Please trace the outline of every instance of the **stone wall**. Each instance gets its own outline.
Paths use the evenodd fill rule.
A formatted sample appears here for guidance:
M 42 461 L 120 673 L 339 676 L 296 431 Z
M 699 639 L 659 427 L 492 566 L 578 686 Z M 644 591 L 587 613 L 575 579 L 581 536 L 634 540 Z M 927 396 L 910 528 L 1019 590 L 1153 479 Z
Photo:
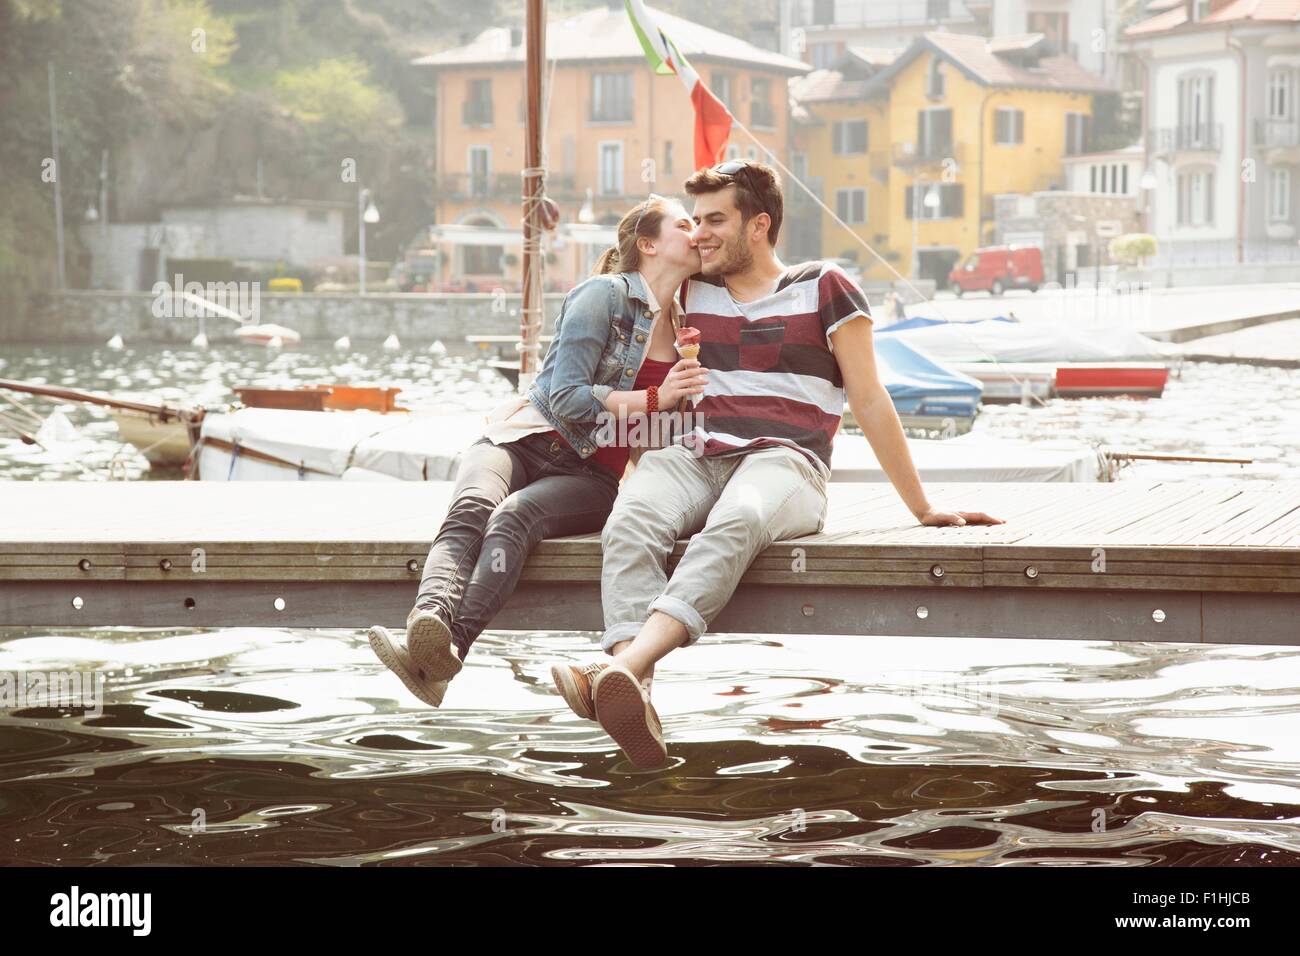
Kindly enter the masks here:
M 370 294 L 260 293 L 260 322 L 285 326 L 300 333 L 304 339 L 332 341 L 346 334 L 354 341 L 382 340 L 394 332 L 402 342 L 423 343 L 460 340 L 471 334 L 514 335 L 519 331 L 520 295 L 380 293 Z M 0 315 L 0 342 L 104 342 L 117 333 L 125 340 L 184 343 L 193 338 L 199 327 L 197 318 L 160 318 L 153 315 L 156 297 L 149 292 L 72 291 L 38 297 L 33 307 L 20 314 Z M 234 341 L 234 321 L 210 317 L 205 319 L 205 332 L 211 342 Z M 546 314 L 545 331 L 549 335 L 565 295 L 557 293 L 545 295 Z M 866 283 L 863 289 L 873 309 L 877 309 L 891 286 L 887 283 Z M 933 295 L 933 282 L 917 282 L 919 292 Z M 916 297 L 899 286 L 905 303 Z
M 356 341 L 381 340 L 394 333 L 406 343 L 430 343 L 436 340 L 460 340 L 470 334 L 517 334 L 519 327 L 520 296 L 507 294 L 498 299 L 491 294 L 419 294 L 381 293 L 372 295 L 261 293 L 259 322 L 279 324 L 299 332 L 305 340 L 333 340 L 346 334 Z M 103 342 L 118 333 L 126 340 L 186 343 L 198 332 L 198 318 L 161 318 L 154 316 L 155 295 L 142 292 L 73 291 L 40 297 L 24 314 L 0 316 L 0 342 Z M 211 341 L 233 341 L 234 321 L 210 317 L 205 320 L 206 333 Z M 555 293 L 545 297 L 547 332 L 551 329 L 565 296 Z

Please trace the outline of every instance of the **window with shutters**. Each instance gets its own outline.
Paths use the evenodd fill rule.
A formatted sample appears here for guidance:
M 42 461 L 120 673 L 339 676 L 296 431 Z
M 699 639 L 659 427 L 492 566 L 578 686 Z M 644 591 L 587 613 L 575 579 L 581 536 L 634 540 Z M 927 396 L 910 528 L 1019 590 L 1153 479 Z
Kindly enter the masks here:
M 1024 140 L 1024 114 L 1023 110 L 1012 108 L 998 108 L 995 113 L 995 142 L 1001 145 L 1015 145 L 1022 144 Z
M 493 108 L 491 78 L 471 79 L 468 84 L 467 97 L 463 105 L 462 116 L 463 124 L 467 126 L 490 126 L 493 122 Z
M 632 73 L 628 72 L 617 73 L 593 73 L 591 77 L 591 108 L 590 121 L 595 122 L 627 122 L 633 119 Z
M 711 81 L 709 88 L 723 105 L 734 112 L 732 97 L 734 75 L 729 72 L 714 70 L 711 74 Z
M 623 191 L 623 143 L 619 141 L 601 142 L 599 148 L 599 187 L 601 195 L 621 195 Z
M 751 82 L 751 99 L 750 108 L 752 125 L 759 128 L 776 129 L 776 116 L 772 101 L 772 93 L 771 82 L 769 78 L 752 77 Z
M 1214 221 L 1214 171 L 1207 169 L 1194 169 L 1180 172 L 1177 177 L 1177 222 L 1179 226 L 1199 226 L 1212 225 Z
M 1214 76 L 1210 74 L 1184 75 L 1178 79 L 1178 125 L 1175 136 L 1177 149 L 1213 148 L 1212 127 L 1214 120 L 1213 104 L 1214 94 Z
M 867 194 L 865 189 L 858 188 L 838 189 L 836 193 L 836 215 L 847 224 L 861 224 L 867 222 Z
M 937 56 L 932 56 L 927 77 L 927 96 L 933 99 L 941 99 L 945 93 L 945 79 L 942 60 Z
M 471 198 L 485 198 L 491 193 L 491 147 L 486 145 L 474 145 L 468 147 L 469 189 Z
M 1291 170 L 1287 167 L 1271 167 L 1269 177 L 1269 221 L 1274 222 L 1289 222 L 1291 218 Z
M 918 111 L 918 120 L 917 152 L 920 159 L 942 159 L 952 154 L 952 110 L 948 108 L 934 108 Z
M 838 155 L 846 155 L 863 154 L 868 151 L 868 135 L 869 129 L 867 120 L 850 120 L 848 121 L 836 121 L 833 125 L 833 152 Z
M 1292 117 L 1294 89 L 1293 78 L 1294 74 L 1291 70 L 1283 69 L 1275 69 L 1270 72 L 1268 81 L 1267 112 L 1268 118 L 1278 120 L 1286 120 Z

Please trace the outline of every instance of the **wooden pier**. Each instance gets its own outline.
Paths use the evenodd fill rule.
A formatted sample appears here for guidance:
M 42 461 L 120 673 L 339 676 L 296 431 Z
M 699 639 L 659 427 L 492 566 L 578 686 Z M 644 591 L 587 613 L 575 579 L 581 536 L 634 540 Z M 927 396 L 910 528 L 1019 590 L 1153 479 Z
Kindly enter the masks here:
M 1004 526 L 937 529 L 917 526 L 889 484 L 832 483 L 830 516 L 824 533 L 774 545 L 758 558 L 712 630 L 725 632 L 1043 638 L 1300 645 L 1300 481 L 1264 483 L 1128 481 L 1110 484 L 932 484 L 926 489 L 936 505 L 985 510 L 1008 521 Z M 133 482 L 0 482 L 0 626 L 290 626 L 359 627 L 403 622 L 451 489 L 445 482 Z M 492 626 L 527 630 L 600 630 L 600 545 L 596 535 L 545 541 L 526 564 L 520 588 Z

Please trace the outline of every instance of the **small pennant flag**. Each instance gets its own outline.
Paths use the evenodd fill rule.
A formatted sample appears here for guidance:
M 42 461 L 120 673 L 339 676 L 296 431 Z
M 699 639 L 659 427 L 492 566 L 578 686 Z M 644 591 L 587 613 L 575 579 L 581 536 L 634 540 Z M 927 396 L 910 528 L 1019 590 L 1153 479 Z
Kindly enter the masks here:
M 712 166 L 720 162 L 729 137 L 733 118 L 727 109 L 707 87 L 674 44 L 659 27 L 657 22 L 641 0 L 625 0 L 625 6 L 637 37 L 655 73 L 660 74 L 674 73 L 681 79 L 691 99 L 695 115 L 694 144 L 694 163 L 696 169 Z

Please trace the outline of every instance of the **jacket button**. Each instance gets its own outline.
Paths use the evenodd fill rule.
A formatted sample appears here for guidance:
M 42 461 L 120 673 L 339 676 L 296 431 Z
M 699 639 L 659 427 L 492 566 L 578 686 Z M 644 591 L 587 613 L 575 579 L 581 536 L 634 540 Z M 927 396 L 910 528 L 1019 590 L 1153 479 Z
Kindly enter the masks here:
M 591 453 L 591 447 L 584 445 L 582 448 L 582 454 L 586 455 Z
M 638 334 L 636 337 L 636 341 L 640 342 L 644 342 L 646 340 L 646 336 L 643 334 Z
M 648 310 L 643 313 L 643 317 L 647 319 L 651 319 L 652 317 L 652 313 Z

